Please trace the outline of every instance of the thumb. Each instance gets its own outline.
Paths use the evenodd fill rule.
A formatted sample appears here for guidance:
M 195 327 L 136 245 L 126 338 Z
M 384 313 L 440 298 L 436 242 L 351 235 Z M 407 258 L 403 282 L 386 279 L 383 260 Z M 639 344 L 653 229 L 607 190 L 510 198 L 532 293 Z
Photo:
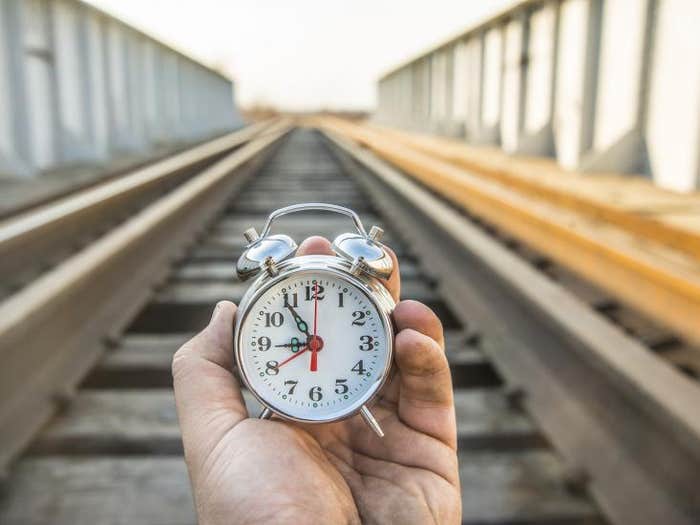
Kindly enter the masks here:
M 175 353 L 172 364 L 174 391 L 178 415 L 187 459 L 196 463 L 202 454 L 206 455 L 231 427 L 249 416 L 248 415 L 238 382 L 232 372 L 232 353 L 233 321 L 237 307 L 229 301 L 221 301 L 215 308 L 209 325 L 201 332 L 185 344 Z
M 182 353 L 187 354 L 192 351 L 201 357 L 217 364 L 229 370 L 233 370 L 233 324 L 237 308 L 235 304 L 229 301 L 220 301 L 214 308 L 209 324 L 198 334 L 181 347 Z

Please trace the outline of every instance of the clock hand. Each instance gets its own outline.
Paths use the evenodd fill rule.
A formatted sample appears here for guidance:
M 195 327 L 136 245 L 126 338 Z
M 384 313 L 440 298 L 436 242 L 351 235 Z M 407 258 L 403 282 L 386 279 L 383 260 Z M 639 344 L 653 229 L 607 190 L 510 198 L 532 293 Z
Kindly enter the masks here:
M 310 366 L 310 371 L 314 372 L 318 370 L 317 356 L 319 347 L 318 342 L 317 334 L 318 308 L 318 285 L 316 282 L 315 286 L 314 301 L 314 315 L 313 336 L 311 341 L 314 344 L 310 344 L 312 351 Z
M 296 337 L 292 337 L 291 342 L 289 343 L 273 345 L 276 347 L 287 348 L 291 348 L 294 353 L 298 352 L 299 350 L 302 346 L 300 342 Z
M 294 308 L 290 305 L 286 305 L 287 309 L 289 310 L 293 317 L 298 329 L 308 338 L 310 336 L 307 323 L 300 317 Z
M 278 363 L 277 369 L 278 369 L 292 360 L 309 350 L 308 346 L 304 346 L 302 350 L 294 354 L 280 363 L 279 365 Z

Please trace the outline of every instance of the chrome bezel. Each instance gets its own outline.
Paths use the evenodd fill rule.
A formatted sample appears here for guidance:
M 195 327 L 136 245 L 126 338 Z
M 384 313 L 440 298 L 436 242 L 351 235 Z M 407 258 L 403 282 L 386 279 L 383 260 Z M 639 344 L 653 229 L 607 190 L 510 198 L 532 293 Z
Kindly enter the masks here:
M 394 333 L 391 314 L 396 304 L 387 290 L 378 280 L 349 273 L 351 264 L 335 256 L 317 255 L 309 255 L 290 259 L 278 265 L 279 273 L 273 277 L 266 274 L 260 275 L 253 283 L 242 299 L 236 317 L 234 337 L 234 356 L 240 378 L 259 403 L 281 418 L 301 423 L 327 423 L 343 420 L 356 415 L 364 405 L 370 404 L 385 384 L 390 375 L 393 362 L 394 342 Z M 387 344 L 386 360 L 382 372 L 366 392 L 339 416 L 328 418 L 305 419 L 293 416 L 264 398 L 252 387 L 243 365 L 242 353 L 241 328 L 260 296 L 280 282 L 307 272 L 326 273 L 346 281 L 359 289 L 377 308 L 386 334 Z

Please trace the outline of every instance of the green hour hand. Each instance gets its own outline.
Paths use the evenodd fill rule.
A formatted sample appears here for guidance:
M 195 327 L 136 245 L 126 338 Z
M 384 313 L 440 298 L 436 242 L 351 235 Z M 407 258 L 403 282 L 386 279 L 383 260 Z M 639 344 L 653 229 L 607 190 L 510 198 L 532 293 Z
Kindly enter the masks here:
M 290 305 L 286 305 L 287 309 L 289 310 L 293 317 L 299 331 L 301 332 L 309 338 L 310 336 L 308 326 L 306 322 L 300 317 L 294 308 Z

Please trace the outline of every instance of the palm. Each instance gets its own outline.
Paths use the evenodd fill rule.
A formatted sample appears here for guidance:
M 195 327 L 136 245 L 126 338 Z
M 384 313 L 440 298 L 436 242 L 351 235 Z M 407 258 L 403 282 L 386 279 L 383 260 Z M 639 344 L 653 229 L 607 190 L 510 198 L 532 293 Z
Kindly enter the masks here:
M 312 505 L 322 504 L 329 513 L 337 512 L 335 518 L 349 522 L 386 523 L 392 522 L 411 523 L 443 522 L 446 514 L 458 504 L 459 494 L 451 474 L 454 470 L 454 451 L 450 446 L 403 423 L 398 416 L 396 395 L 401 387 L 396 377 L 373 410 L 388 435 L 382 440 L 371 432 L 359 416 L 330 425 L 295 425 L 284 422 L 247 419 L 238 422 L 234 413 L 228 422 L 232 427 L 213 447 L 211 457 L 218 458 L 203 475 L 204 494 L 226 494 L 224 501 L 208 501 L 207 506 L 229 516 L 237 514 L 244 508 L 251 521 L 261 521 L 285 511 L 296 517 Z M 266 506 L 249 505 L 264 494 Z M 255 471 L 257 476 L 243 475 Z M 242 450 L 251 451 L 241 455 Z
M 383 440 L 371 432 L 360 417 L 326 427 L 313 427 L 309 430 L 326 454 L 331 464 L 341 475 L 351 491 L 359 514 L 363 522 L 374 523 L 411 523 L 448 522 L 449 509 L 459 506 L 459 487 L 452 473 L 456 470 L 456 460 L 453 449 L 448 445 L 407 425 L 398 418 L 396 403 L 384 398 L 374 407 L 373 411 L 387 434 Z

